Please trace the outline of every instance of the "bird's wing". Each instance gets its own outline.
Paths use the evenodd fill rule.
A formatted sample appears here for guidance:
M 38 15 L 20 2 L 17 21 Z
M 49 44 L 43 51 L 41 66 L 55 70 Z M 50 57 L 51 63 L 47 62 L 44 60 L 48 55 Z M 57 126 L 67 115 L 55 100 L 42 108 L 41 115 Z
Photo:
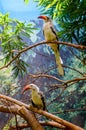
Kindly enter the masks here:
M 43 34 L 45 37 L 44 32 L 44 28 L 43 30 Z
M 32 99 L 31 98 L 31 102 L 33 107 L 37 107 L 36 103 L 35 105 L 34 103 Z
M 42 92 L 40 91 L 39 93 L 42 101 L 43 103 L 43 110 L 47 109 L 46 108 L 46 105 L 44 96 Z
M 57 41 L 58 41 L 58 37 L 56 32 L 53 26 L 53 25 L 50 24 L 50 28 L 53 33 L 55 36 Z M 45 37 L 44 31 L 44 27 L 43 30 L 43 34 Z M 57 47 L 59 51 L 59 44 Z
M 57 42 L 58 41 L 58 37 L 56 32 L 54 28 L 52 26 L 50 27 L 52 31 L 55 35 L 56 37 Z M 59 44 L 58 46 L 58 51 L 59 49 Z
M 55 35 L 57 40 L 58 40 L 58 38 L 57 34 L 55 30 L 51 25 L 50 27 L 52 31 Z

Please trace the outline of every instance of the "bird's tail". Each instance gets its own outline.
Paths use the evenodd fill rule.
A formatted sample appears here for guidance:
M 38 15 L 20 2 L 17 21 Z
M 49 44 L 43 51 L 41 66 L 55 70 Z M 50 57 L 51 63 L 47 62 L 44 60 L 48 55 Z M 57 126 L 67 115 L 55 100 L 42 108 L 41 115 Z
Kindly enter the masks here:
M 62 66 L 63 62 L 61 58 L 58 50 L 53 52 L 55 53 L 55 55 L 56 63 L 58 67 L 58 71 L 61 76 L 65 75 L 64 74 L 64 71 Z

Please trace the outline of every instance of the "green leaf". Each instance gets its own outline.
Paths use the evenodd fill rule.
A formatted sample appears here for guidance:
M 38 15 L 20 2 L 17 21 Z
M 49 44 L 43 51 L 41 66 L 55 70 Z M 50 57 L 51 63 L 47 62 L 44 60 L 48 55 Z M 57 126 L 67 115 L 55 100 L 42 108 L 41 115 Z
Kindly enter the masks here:
M 24 0 L 25 4 L 28 4 L 29 0 Z
M 52 0 L 54 1 L 45 8 L 48 9 L 52 7 L 53 5 L 57 3 L 57 0 Z

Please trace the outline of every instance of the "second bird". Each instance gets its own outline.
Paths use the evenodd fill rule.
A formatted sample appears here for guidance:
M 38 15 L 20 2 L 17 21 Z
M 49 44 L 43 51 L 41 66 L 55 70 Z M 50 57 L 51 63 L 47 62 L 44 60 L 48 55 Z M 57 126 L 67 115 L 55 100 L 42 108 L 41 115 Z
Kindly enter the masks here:
M 58 41 L 58 38 L 55 30 L 52 23 L 51 19 L 47 16 L 41 15 L 43 16 L 39 16 L 38 18 L 43 19 L 45 22 L 43 26 L 43 31 L 45 38 L 46 42 L 48 42 L 51 41 L 49 42 L 54 41 Z M 51 43 L 49 44 L 53 51 L 54 51 L 57 67 L 58 65 L 58 69 L 59 75 L 63 76 L 64 75 L 64 71 L 62 65 L 62 60 L 60 56 L 59 49 L 59 45 L 55 43 Z

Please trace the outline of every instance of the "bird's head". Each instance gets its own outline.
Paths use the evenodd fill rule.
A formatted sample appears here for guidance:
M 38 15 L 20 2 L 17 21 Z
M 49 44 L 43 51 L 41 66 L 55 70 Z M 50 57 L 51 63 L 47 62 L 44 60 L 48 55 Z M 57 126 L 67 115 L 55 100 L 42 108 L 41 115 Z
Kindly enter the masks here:
M 39 92 L 39 87 L 38 89 L 37 85 L 33 84 L 28 84 L 30 85 L 27 85 L 23 88 L 22 93 L 23 93 L 28 90 L 31 89 L 31 90 Z
M 46 22 L 47 22 L 51 20 L 48 16 L 42 15 L 37 18 L 42 19 Z

